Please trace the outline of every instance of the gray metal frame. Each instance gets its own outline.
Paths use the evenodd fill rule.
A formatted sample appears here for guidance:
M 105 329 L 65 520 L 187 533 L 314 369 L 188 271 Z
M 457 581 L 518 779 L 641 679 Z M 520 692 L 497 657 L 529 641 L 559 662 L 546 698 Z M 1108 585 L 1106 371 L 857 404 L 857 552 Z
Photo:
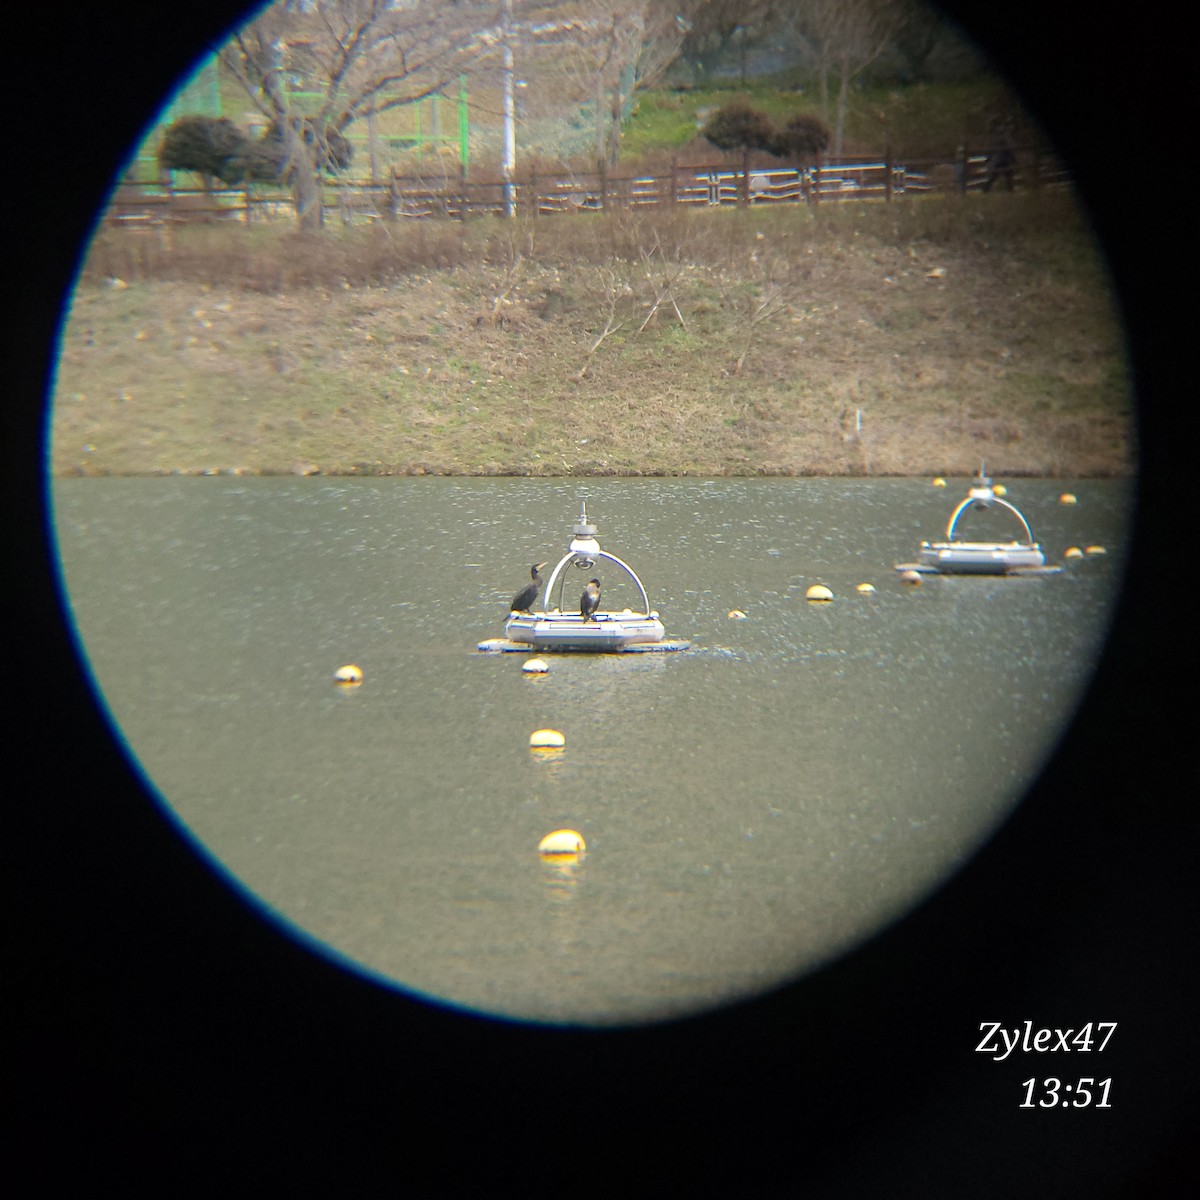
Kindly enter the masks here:
M 624 571 L 634 583 L 640 596 L 643 608 L 641 615 L 647 617 L 651 616 L 650 606 L 646 591 L 638 576 L 631 567 L 616 556 L 598 549 L 594 554 L 584 555 L 571 551 L 561 559 L 554 569 L 545 588 L 545 603 L 548 609 L 550 604 L 554 586 L 562 572 L 563 576 L 559 583 L 558 612 L 564 612 L 562 597 L 566 576 L 563 569 L 573 562 L 582 569 L 586 569 L 593 565 L 597 559 L 606 559 Z

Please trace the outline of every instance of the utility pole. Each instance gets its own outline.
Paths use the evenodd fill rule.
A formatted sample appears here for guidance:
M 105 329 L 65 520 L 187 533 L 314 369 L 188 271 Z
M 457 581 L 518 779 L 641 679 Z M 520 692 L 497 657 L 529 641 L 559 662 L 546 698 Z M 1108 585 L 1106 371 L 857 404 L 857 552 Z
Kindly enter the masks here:
M 502 171 L 505 217 L 513 217 L 515 210 L 514 182 L 515 166 L 515 77 L 513 43 L 512 0 L 504 0 L 501 24 L 503 111 L 503 134 Z
M 498 44 L 501 60 L 502 125 L 501 168 L 505 216 L 515 216 L 516 132 L 516 92 L 515 47 L 519 38 L 542 45 L 560 44 L 579 37 L 592 35 L 599 26 L 593 18 L 579 18 L 535 23 L 513 20 L 513 0 L 503 0 L 498 24 L 481 31 L 476 35 L 477 43 L 493 53 Z

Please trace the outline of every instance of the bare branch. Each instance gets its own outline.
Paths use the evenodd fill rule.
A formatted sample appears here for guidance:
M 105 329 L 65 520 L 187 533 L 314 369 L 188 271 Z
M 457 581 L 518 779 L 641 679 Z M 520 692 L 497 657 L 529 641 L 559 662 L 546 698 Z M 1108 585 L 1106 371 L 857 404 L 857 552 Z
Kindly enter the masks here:
M 686 259 L 677 251 L 674 264 L 669 263 L 657 230 L 653 234 L 653 244 L 648 251 L 639 241 L 638 252 L 641 259 L 644 275 L 654 294 L 654 299 L 648 313 L 638 330 L 639 335 L 647 328 L 665 301 L 669 301 L 682 327 L 686 330 L 687 324 L 673 294 L 673 286 L 686 269 Z M 658 260 L 657 267 L 654 261 L 656 255 Z
M 788 276 L 787 264 L 773 260 L 763 262 L 757 254 L 750 254 L 750 266 L 760 278 L 761 294 L 751 299 L 743 347 L 732 372 L 735 376 L 740 375 L 761 327 L 774 318 L 789 309 L 795 297 L 796 287 Z
M 583 379 L 588 375 L 594 356 L 607 339 L 630 322 L 628 317 L 617 319 L 617 312 L 619 304 L 632 296 L 632 289 L 627 277 L 621 277 L 613 267 L 597 268 L 596 273 L 604 294 L 606 311 L 606 321 L 605 326 L 588 350 L 583 364 L 576 373 L 576 379 Z

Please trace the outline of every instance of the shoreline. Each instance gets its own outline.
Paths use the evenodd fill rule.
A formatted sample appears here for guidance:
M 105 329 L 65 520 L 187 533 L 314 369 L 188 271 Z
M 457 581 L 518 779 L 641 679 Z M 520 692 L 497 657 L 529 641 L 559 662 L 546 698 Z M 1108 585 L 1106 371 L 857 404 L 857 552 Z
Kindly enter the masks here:
M 118 472 L 76 470 L 45 473 L 49 481 L 86 478 L 96 479 L 203 478 L 379 478 L 525 479 L 566 480 L 609 479 L 849 479 L 972 479 L 974 471 L 802 472 L 768 471 L 716 472 L 654 470 L 563 472 L 462 471 L 413 469 L 370 471 L 305 469 L 252 471 L 238 468 L 206 468 Z M 992 478 L 1046 480 L 1137 480 L 1139 473 L 1135 467 L 1102 471 L 1073 471 L 1069 469 L 1053 472 L 1015 469 L 1002 472 L 987 471 Z

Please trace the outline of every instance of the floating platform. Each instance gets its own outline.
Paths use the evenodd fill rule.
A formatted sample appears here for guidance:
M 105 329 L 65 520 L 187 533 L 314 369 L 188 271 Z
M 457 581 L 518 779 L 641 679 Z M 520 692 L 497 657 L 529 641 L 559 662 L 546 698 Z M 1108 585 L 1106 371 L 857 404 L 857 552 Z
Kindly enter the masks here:
M 638 645 L 652 645 L 662 642 L 666 632 L 656 613 L 636 614 L 629 610 L 619 612 L 598 611 L 590 620 L 584 620 L 580 614 L 560 611 L 514 616 L 506 623 L 505 634 L 509 640 L 520 642 L 539 650 L 621 650 Z
M 1031 576 L 1057 574 L 1063 571 L 1062 565 L 1031 564 L 1027 565 L 1010 565 L 999 568 L 990 567 L 984 568 L 979 567 L 971 568 L 960 566 L 949 569 L 945 566 L 931 565 L 924 562 L 895 563 L 896 572 L 914 572 L 927 575 L 946 574 L 970 574 Z
M 480 649 L 506 649 L 509 643 L 516 649 L 546 651 L 619 652 L 684 649 L 690 643 L 665 640 L 665 628 L 657 612 L 651 609 L 645 587 L 633 568 L 614 555 L 600 549 L 596 527 L 588 522 L 586 508 L 583 504 L 566 553 L 558 563 L 546 584 L 545 595 L 546 610 L 540 611 L 514 611 L 509 614 L 504 630 L 505 639 L 491 639 L 479 645 Z M 587 616 L 566 606 L 564 595 L 569 567 L 589 573 L 603 563 L 607 563 L 619 570 L 633 585 L 641 605 L 640 609 L 598 610 Z
M 1034 540 L 1029 524 L 1017 508 L 997 495 L 983 465 L 969 490 L 967 497 L 956 506 L 948 522 L 944 541 L 921 543 L 916 563 L 895 564 L 898 572 L 912 571 L 925 574 L 1025 575 L 1055 574 L 1061 571 L 1061 566 L 1048 566 L 1041 548 Z M 969 541 L 956 537 L 957 526 L 964 513 L 972 509 L 986 509 L 995 506 L 1005 509 L 1018 522 L 1024 537 L 1007 541 Z
M 689 640 L 665 639 L 658 642 L 631 643 L 609 649 L 608 653 L 645 653 L 679 651 L 688 649 L 691 645 Z M 512 641 L 506 638 L 492 638 L 479 643 L 477 647 L 479 651 L 493 653 L 530 652 L 532 648 L 529 643 Z M 580 653 L 597 652 L 596 646 L 580 647 Z M 569 649 L 564 646 L 558 649 Z

